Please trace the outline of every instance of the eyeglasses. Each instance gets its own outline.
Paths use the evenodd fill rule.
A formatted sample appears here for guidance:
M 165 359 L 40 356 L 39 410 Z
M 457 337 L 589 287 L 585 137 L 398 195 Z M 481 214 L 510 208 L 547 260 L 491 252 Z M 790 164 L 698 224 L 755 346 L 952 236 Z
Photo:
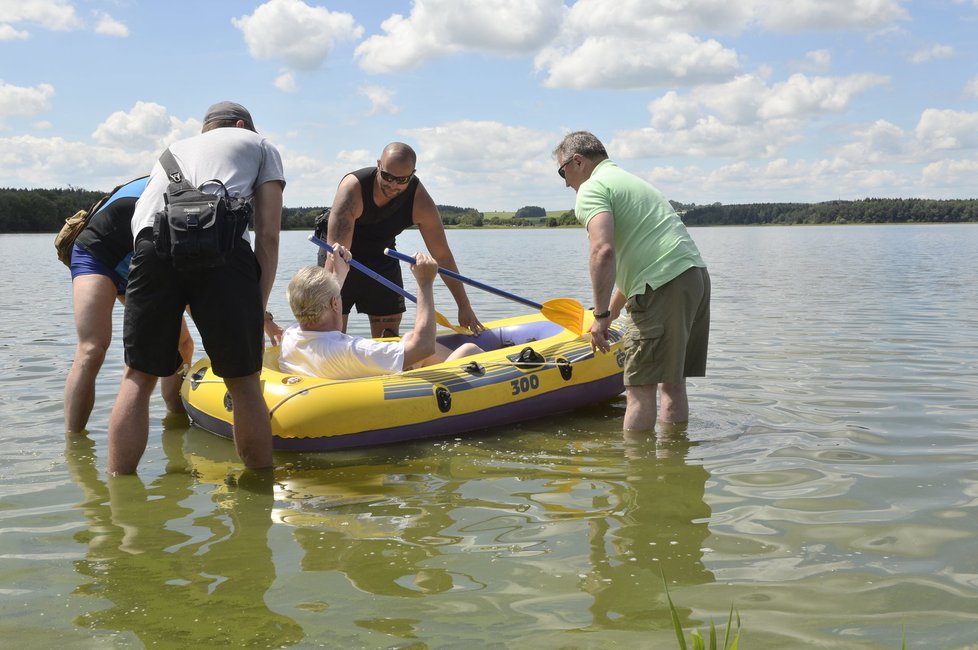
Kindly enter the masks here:
M 382 169 L 378 166 L 378 170 L 383 180 L 390 183 L 395 183 L 401 185 L 407 184 L 414 175 L 414 171 L 407 175 L 403 176 L 395 176 Z
M 573 155 L 559 167 L 557 171 L 558 175 L 563 179 L 566 179 L 565 170 L 564 168 L 573 161 Z

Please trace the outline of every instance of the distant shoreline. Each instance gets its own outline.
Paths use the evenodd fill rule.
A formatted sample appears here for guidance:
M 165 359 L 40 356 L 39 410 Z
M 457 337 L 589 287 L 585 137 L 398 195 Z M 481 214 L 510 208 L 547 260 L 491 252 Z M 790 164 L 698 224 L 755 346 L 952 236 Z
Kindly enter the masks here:
M 836 200 L 819 203 L 762 203 L 725 205 L 717 203 L 705 205 L 670 202 L 687 226 L 802 225 L 904 224 L 909 223 L 978 223 L 978 199 L 950 199 L 946 200 L 866 198 L 848 201 Z M 76 188 L 44 190 L 0 188 L 0 233 L 57 233 L 67 218 L 80 210 L 88 209 L 105 194 Z M 547 210 L 538 206 L 525 206 L 515 211 L 494 211 L 482 212 L 470 207 L 438 205 L 444 226 L 451 229 L 508 228 L 580 228 L 572 210 Z M 316 218 L 324 211 L 323 207 L 285 207 L 282 216 L 282 230 L 312 230 Z

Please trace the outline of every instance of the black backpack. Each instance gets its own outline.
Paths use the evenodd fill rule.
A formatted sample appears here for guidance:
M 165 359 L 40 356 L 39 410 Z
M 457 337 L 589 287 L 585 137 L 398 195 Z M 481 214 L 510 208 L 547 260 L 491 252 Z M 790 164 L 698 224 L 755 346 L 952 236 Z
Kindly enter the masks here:
M 218 178 L 207 181 L 197 188 L 187 181 L 168 147 L 159 158 L 170 182 L 164 197 L 164 208 L 155 217 L 153 229 L 157 253 L 163 259 L 171 260 L 174 267 L 179 270 L 195 270 L 222 266 L 230 253 L 247 228 L 252 212 L 252 204 L 244 199 L 230 197 L 224 184 Z M 218 194 L 205 192 L 199 189 L 209 184 L 216 184 L 220 189 Z

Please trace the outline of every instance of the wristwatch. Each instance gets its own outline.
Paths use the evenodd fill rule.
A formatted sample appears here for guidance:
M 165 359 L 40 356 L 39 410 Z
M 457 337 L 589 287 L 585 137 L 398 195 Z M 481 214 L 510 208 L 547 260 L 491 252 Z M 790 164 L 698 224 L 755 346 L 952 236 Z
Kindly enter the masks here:
M 265 320 L 274 321 L 274 317 L 270 311 L 267 310 L 264 312 L 264 316 Z
M 602 313 L 594 313 L 593 315 L 595 319 L 601 319 L 609 317 L 611 313 L 610 309 Z

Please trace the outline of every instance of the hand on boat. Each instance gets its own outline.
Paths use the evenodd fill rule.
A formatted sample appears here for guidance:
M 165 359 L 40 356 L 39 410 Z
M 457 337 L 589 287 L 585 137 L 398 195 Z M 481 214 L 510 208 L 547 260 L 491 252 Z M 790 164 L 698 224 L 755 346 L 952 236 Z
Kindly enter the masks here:
M 471 306 L 467 306 L 458 308 L 458 322 L 460 326 L 467 327 L 473 335 L 478 335 L 486 329 L 479 320 Z

